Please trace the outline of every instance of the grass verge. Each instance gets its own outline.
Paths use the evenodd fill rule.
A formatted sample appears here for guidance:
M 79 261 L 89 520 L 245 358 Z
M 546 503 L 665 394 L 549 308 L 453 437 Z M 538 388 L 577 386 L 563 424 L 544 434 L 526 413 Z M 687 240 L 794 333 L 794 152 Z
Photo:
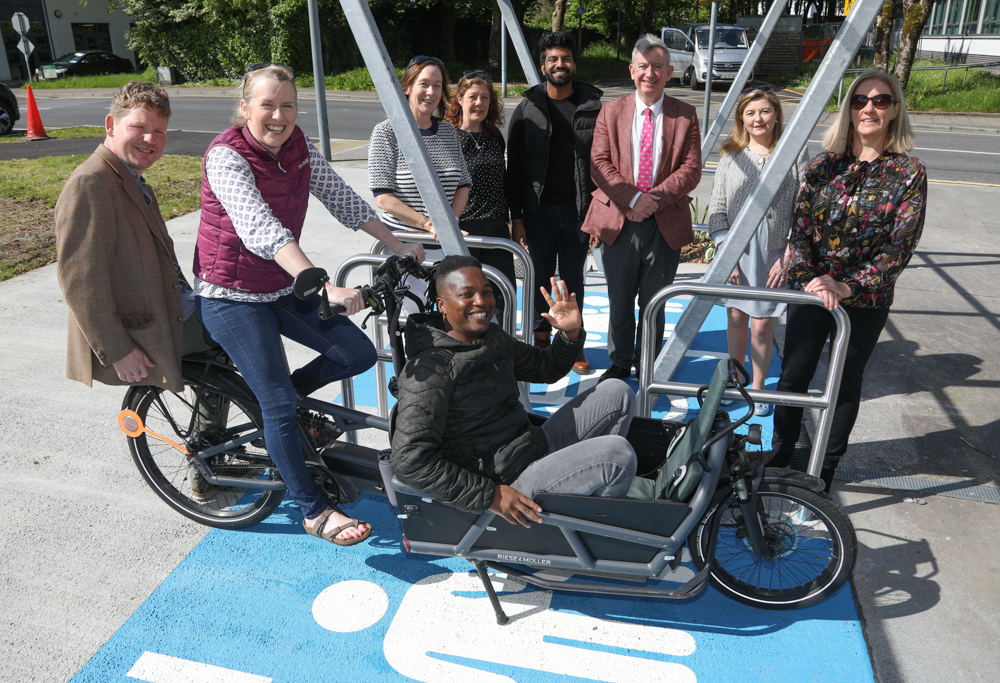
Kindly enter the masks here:
M 6 217 L 0 225 L 0 281 L 55 261 L 54 206 L 66 180 L 76 167 L 86 159 L 86 154 L 0 161 L 0 213 Z M 201 158 L 166 155 L 143 175 L 156 194 L 163 217 L 168 220 L 200 208 Z
M 130 73 L 84 76 L 70 76 L 58 79 L 44 80 L 31 83 L 33 89 L 39 90 L 48 89 L 93 88 L 118 88 L 133 80 L 145 81 L 154 83 L 158 82 L 155 70 L 148 69 L 142 74 Z
M 105 130 L 103 127 L 91 126 L 83 126 L 79 127 L 56 129 L 51 128 L 46 130 L 47 135 L 51 138 L 62 139 L 100 137 L 105 137 Z M 22 141 L 26 138 L 26 132 L 21 131 L 0 137 L 0 143 Z
M 944 70 L 926 71 L 912 71 L 905 95 L 907 110 L 917 112 L 933 112 L 964 113 L 969 112 L 1000 113 L 1000 78 L 982 69 L 969 69 L 967 74 L 963 69 L 949 71 L 946 81 Z M 819 67 L 817 62 L 804 63 L 802 74 L 780 74 L 766 77 L 767 83 L 798 92 L 805 92 Z M 915 60 L 913 66 L 942 66 L 943 62 L 927 60 Z M 848 74 L 844 80 L 844 92 L 852 83 L 858 74 Z M 827 105 L 827 110 L 838 110 L 836 92 Z M 872 62 L 861 62 L 860 68 L 872 68 Z

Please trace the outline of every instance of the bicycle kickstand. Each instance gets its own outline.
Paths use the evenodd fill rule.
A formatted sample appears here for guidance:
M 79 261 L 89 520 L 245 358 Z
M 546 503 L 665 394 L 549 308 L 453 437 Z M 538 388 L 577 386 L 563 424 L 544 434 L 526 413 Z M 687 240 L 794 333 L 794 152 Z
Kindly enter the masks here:
M 508 623 L 509 619 L 503 610 L 495 591 L 490 580 L 484 564 L 481 560 L 472 561 L 481 580 L 496 614 L 496 620 L 498 625 L 504 625 Z

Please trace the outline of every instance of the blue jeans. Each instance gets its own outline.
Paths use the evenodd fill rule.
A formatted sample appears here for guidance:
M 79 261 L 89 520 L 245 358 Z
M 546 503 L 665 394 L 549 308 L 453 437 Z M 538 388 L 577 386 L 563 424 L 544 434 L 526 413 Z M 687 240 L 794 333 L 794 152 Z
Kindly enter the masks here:
M 378 356 L 369 338 L 345 316 L 337 315 L 326 321 L 320 320 L 317 314 L 320 297 L 301 302 L 290 294 L 273 302 L 253 303 L 196 297 L 196 310 L 204 326 L 234 362 L 261 406 L 267 450 L 286 485 L 290 496 L 306 518 L 313 518 L 329 507 L 307 471 L 298 432 L 296 390 L 308 395 L 331 382 L 359 374 L 374 366 Z M 322 354 L 289 376 L 279 336 L 284 336 Z
M 570 292 L 576 294 L 576 300 L 582 314 L 584 302 L 584 271 L 589 245 L 589 236 L 581 230 L 582 224 L 575 207 L 542 204 L 536 214 L 526 214 L 522 216 L 528 248 L 533 265 L 535 278 L 534 304 L 535 314 L 533 330 L 545 332 L 551 330 L 551 325 L 540 314 L 550 309 L 538 287 L 550 288 L 550 279 L 556 272 L 557 256 L 560 277 L 564 280 Z

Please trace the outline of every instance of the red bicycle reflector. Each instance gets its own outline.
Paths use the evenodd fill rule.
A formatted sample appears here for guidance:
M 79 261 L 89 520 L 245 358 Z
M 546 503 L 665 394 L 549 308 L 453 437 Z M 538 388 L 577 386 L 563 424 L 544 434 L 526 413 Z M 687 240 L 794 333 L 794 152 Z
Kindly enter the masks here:
M 138 431 L 139 427 L 137 422 L 135 418 L 131 415 L 123 416 L 122 423 L 127 431 Z
M 410 547 L 407 538 L 403 534 L 402 539 L 402 540 L 405 552 L 410 552 Z

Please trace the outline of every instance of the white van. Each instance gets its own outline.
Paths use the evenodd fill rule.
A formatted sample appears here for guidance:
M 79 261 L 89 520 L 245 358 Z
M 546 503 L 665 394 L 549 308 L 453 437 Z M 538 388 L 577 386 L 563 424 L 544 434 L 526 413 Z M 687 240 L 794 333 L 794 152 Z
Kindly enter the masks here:
M 688 85 L 694 90 L 703 90 L 707 75 L 708 48 L 710 24 L 685 24 L 678 28 L 662 27 L 661 38 L 670 50 L 670 60 L 674 68 L 673 77 Z M 734 80 L 749 52 L 749 42 L 744 28 L 732 25 L 717 25 L 713 66 L 713 82 L 724 82 Z

